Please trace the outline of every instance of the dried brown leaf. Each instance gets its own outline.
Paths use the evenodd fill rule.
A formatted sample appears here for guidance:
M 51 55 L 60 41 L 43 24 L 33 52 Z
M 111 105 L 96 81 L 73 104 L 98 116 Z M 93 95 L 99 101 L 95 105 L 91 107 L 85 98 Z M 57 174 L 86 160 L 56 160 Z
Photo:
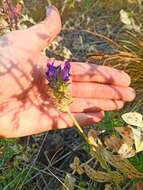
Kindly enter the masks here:
M 120 157 L 122 156 L 117 155 L 113 155 L 113 154 L 106 150 L 105 149 L 103 153 L 102 151 L 102 153 L 108 163 L 124 174 L 124 175 L 129 177 L 130 178 L 141 178 L 143 177 L 143 173 L 139 172 L 129 161 L 128 159 L 122 158 Z
M 108 173 L 100 171 L 98 171 L 92 168 L 87 164 L 86 164 L 83 166 L 86 174 L 89 178 L 95 181 L 103 183 L 101 182 L 110 182 L 117 181 L 115 182 L 119 183 L 123 181 L 123 177 L 119 172 L 115 171 L 110 172 L 110 174 L 108 171 Z
M 70 190 L 74 190 L 74 187 L 76 180 L 74 177 L 69 174 L 68 173 L 65 177 L 64 184 L 62 188 L 62 190 L 68 190 L 66 189 Z
M 118 127 L 114 129 L 122 136 L 122 137 L 124 141 L 125 142 L 129 145 L 133 145 L 134 144 L 133 137 L 133 133 L 130 127 L 128 126 L 124 127 Z
M 104 139 L 104 142 L 107 147 L 109 150 L 114 150 L 112 151 L 118 152 L 118 151 L 122 145 L 123 144 L 123 140 L 114 135 L 113 136 L 107 137 Z
M 80 176 L 81 175 L 85 172 L 84 171 L 80 164 L 80 160 L 77 156 L 76 158 L 75 156 L 74 161 L 71 165 L 70 163 L 70 167 L 73 169 L 73 173 L 77 172 Z

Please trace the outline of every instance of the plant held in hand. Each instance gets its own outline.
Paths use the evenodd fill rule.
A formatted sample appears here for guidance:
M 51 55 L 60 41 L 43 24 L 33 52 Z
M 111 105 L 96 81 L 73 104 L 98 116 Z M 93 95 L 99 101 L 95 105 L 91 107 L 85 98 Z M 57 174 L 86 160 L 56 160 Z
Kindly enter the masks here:
M 54 60 L 53 62 L 49 62 L 47 65 L 47 69 L 45 75 L 46 73 L 46 79 L 47 79 L 49 83 L 49 87 L 50 87 L 52 91 L 56 102 L 54 103 L 58 104 L 58 108 L 62 111 L 66 110 L 67 107 L 72 101 L 70 90 L 70 70 L 71 66 L 69 61 L 65 61 L 63 65 L 54 66 Z
M 72 103 L 72 100 L 70 86 L 70 76 L 71 76 L 70 72 L 71 66 L 70 62 L 66 60 L 63 65 L 54 66 L 54 61 L 52 62 L 48 62 L 47 67 L 47 69 L 45 73 L 46 79 L 47 79 L 49 83 L 49 87 L 50 87 L 52 91 L 50 94 L 54 99 L 55 100 L 54 104 L 55 103 L 60 111 L 67 112 L 73 121 L 75 125 L 78 129 L 86 141 L 89 143 L 86 135 L 81 127 L 78 123 L 69 109 L 69 105 Z

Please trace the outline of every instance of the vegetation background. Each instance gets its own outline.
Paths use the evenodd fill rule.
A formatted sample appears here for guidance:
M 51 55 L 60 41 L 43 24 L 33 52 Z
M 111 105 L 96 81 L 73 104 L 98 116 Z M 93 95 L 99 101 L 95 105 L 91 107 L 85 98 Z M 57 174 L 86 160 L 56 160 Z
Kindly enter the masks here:
M 62 31 L 58 38 L 51 45 L 46 48 L 46 53 L 48 57 L 54 57 L 61 60 L 68 58 L 75 61 L 89 61 L 93 63 L 109 65 L 118 68 L 123 69 L 131 75 L 132 79 L 132 84 L 137 92 L 137 98 L 133 103 L 129 104 L 119 113 L 107 113 L 104 119 L 100 124 L 93 126 L 89 126 L 84 130 L 87 134 L 92 128 L 96 129 L 97 135 L 106 146 L 108 150 L 107 142 L 109 142 L 112 153 L 118 140 L 112 137 L 119 137 L 116 128 L 123 126 L 124 123 L 120 116 L 123 112 L 132 111 L 138 111 L 143 114 L 143 32 L 143 0 L 65 0 L 61 1 L 57 0 L 12 0 L 13 5 L 19 3 L 22 7 L 22 13 L 19 18 L 17 25 L 18 28 L 25 28 L 41 21 L 45 16 L 46 7 L 50 4 L 54 5 L 59 9 L 62 19 L 63 26 Z M 78 156 L 81 162 L 86 162 L 94 157 L 90 155 L 90 147 L 80 136 L 75 128 L 57 131 L 52 131 L 42 134 L 34 136 L 16 139 L 0 139 L 0 190 L 63 190 L 67 189 L 74 190 L 100 190 L 104 189 L 143 190 L 142 177 L 132 177 L 126 176 L 119 187 L 113 185 L 115 181 L 108 181 L 101 180 L 103 176 L 98 180 L 89 175 L 81 175 L 77 174 L 71 175 L 73 172 L 69 164 L 73 163 L 74 158 Z M 15 26 L 10 26 L 8 19 L 3 13 L 2 0 L 0 2 L 0 35 L 15 29 Z M 128 160 L 137 168 L 139 172 L 143 172 L 143 153 L 139 152 Z M 101 170 L 100 162 L 95 161 L 91 161 L 92 167 L 97 170 Z M 111 164 L 112 166 L 116 171 L 116 167 Z M 95 175 L 99 175 L 91 170 Z M 66 177 L 68 173 L 70 176 Z

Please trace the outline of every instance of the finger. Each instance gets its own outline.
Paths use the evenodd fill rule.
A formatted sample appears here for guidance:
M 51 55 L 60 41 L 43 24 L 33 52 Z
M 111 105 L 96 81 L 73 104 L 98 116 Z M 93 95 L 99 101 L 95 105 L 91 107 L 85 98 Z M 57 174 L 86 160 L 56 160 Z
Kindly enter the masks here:
M 128 101 L 132 101 L 135 97 L 135 92 L 132 88 L 128 87 L 122 87 L 110 85 L 100 84 L 96 83 L 84 82 L 85 83 L 77 82 L 73 82 L 72 85 L 72 93 L 73 97 L 80 98 L 93 98 L 106 99 L 117 100 Z
M 60 113 L 56 110 L 52 108 L 48 108 L 48 112 L 41 110 L 36 107 L 32 105 L 23 110 L 19 110 L 19 108 L 17 107 L 6 113 L 1 115 L 0 120 L 0 136 L 7 137 L 5 138 L 20 137 L 34 134 L 43 133 L 41 132 L 57 129 L 59 129 L 71 127 L 74 125 L 73 121 L 70 116 L 66 113 Z M 77 121 L 81 126 L 86 125 L 93 124 L 98 122 L 102 119 L 104 115 L 104 114 L 103 110 L 99 112 L 91 113 L 73 113 Z
M 99 122 L 103 119 L 104 115 L 104 112 L 102 111 L 98 111 L 100 112 L 90 113 L 91 112 L 85 113 L 72 113 L 76 120 L 82 128 L 83 125 L 84 126 L 94 124 Z M 62 128 L 61 127 L 63 128 L 72 127 L 74 124 L 72 120 L 68 114 L 64 113 L 63 112 L 59 118 L 58 123 L 58 128 Z
M 130 85 L 131 81 L 131 79 L 129 75 L 123 71 L 115 69 L 111 67 L 103 66 L 101 64 L 101 66 L 89 63 L 71 62 L 71 71 L 72 81 L 75 82 L 94 82 L 106 84 L 111 84 L 124 87 L 128 87 Z M 58 65 L 64 63 L 61 61 L 57 61 L 56 59 L 55 64 L 56 65 Z M 44 63 L 42 60 L 43 66 L 44 67 L 46 67 L 47 64 L 46 60 Z
M 115 101 L 104 99 L 88 99 L 78 98 L 74 98 L 73 102 L 70 107 L 70 110 L 73 112 L 94 112 L 102 110 L 107 111 L 118 110 L 122 108 L 124 104 L 124 102 L 123 101 L 113 100 Z
M 72 79 L 73 81 L 90 82 L 97 82 L 101 83 L 110 84 L 121 86 L 125 86 L 125 87 L 130 85 L 131 80 L 129 76 L 129 75 L 122 71 L 118 70 L 115 69 L 110 67 L 104 66 L 99 66 L 94 64 L 84 63 L 77 62 L 73 62 L 72 65 Z
M 41 50 L 46 47 L 49 43 L 51 43 L 54 39 L 59 33 L 61 29 L 61 21 L 59 13 L 57 9 L 53 6 L 49 6 L 47 12 L 47 18 L 42 22 L 25 30 L 24 35 L 27 37 L 25 38 L 24 38 L 26 42 L 24 43 L 26 44 L 32 48 L 33 50 L 36 49 Z
M 106 84 L 111 84 L 119 86 L 126 87 L 130 85 L 131 81 L 130 76 L 126 73 L 123 71 L 117 70 L 113 68 L 105 66 L 101 66 L 89 63 L 71 62 L 71 71 L 72 81 L 75 82 L 94 82 Z M 55 61 L 55 64 L 58 65 L 64 63 L 61 61 Z M 45 66 L 47 63 L 46 61 L 43 65 Z

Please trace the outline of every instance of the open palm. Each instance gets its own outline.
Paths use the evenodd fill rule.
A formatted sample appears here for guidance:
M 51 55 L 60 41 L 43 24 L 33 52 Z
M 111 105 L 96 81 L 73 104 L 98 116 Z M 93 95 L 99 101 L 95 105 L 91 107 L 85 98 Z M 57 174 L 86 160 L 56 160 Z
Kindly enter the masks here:
M 3 137 L 16 137 L 34 134 L 53 129 L 71 127 L 73 123 L 67 114 L 59 112 L 54 106 L 46 92 L 47 92 L 48 85 L 46 85 L 46 81 L 43 76 L 45 66 L 48 59 L 41 54 L 41 50 L 49 44 L 57 35 L 61 29 L 61 22 L 59 14 L 55 7 L 50 7 L 47 14 L 47 18 L 42 22 L 26 30 L 21 30 L 9 33 L 1 37 L 0 42 L 0 135 Z M 75 63 L 71 63 L 72 69 L 72 90 L 73 102 L 70 108 L 77 120 L 81 125 L 85 125 L 98 122 L 104 117 L 104 111 L 114 110 L 122 108 L 126 101 L 131 101 L 135 98 L 135 93 L 133 89 L 129 87 L 130 83 L 130 77 L 125 73 L 109 67 L 101 66 L 85 63 L 73 62 Z M 57 65 L 62 62 L 57 61 Z

